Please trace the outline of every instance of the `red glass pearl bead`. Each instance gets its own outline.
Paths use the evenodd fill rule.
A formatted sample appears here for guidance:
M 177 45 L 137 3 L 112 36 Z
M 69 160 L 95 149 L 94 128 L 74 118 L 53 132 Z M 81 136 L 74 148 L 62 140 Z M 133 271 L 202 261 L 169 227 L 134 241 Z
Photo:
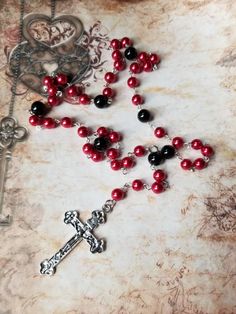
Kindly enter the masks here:
M 50 76 L 46 76 L 43 78 L 43 82 L 42 82 L 44 86 L 46 86 L 48 88 L 52 85 L 54 84 L 54 78 Z
M 48 118 L 44 118 L 43 121 L 43 126 L 48 129 L 51 129 L 56 127 L 56 123 L 55 120 L 49 117 Z
M 136 157 L 142 157 L 146 154 L 146 150 L 144 146 L 139 145 L 134 148 L 134 153 Z
M 61 100 L 60 99 L 60 98 L 55 95 L 51 96 L 49 96 L 48 99 L 48 104 L 51 106 L 58 106 L 59 105 Z
M 159 55 L 158 55 L 154 53 L 150 54 L 150 60 L 153 65 L 158 64 L 159 64 L 161 60 Z
M 112 199 L 116 201 L 119 201 L 123 199 L 125 195 L 125 192 L 121 189 L 117 188 L 113 190 L 111 194 Z
M 166 130 L 162 127 L 157 127 L 154 131 L 154 135 L 158 138 L 162 138 L 163 137 L 167 134 Z
M 207 157 L 211 157 L 214 153 L 214 152 L 213 148 L 209 145 L 206 145 L 202 147 L 201 150 L 202 155 Z
M 106 154 L 109 159 L 113 160 L 118 158 L 120 154 L 119 150 L 114 148 L 111 148 L 107 150 Z
M 154 170 L 153 176 L 154 180 L 158 182 L 161 182 L 167 178 L 167 176 L 165 172 L 163 170 L 159 169 L 155 171 Z
M 193 163 L 194 168 L 198 170 L 201 170 L 205 168 L 206 166 L 206 161 L 205 163 L 204 159 L 200 158 L 197 158 Z
M 126 64 L 124 60 L 118 60 L 114 62 L 114 68 L 118 71 L 122 71 L 126 68 Z
M 114 39 L 110 41 L 112 42 L 110 44 L 112 48 L 116 50 L 121 48 L 121 43 L 118 39 Z
M 100 136 L 108 136 L 109 132 L 109 130 L 105 127 L 99 127 L 97 130 L 97 134 Z
M 87 144 L 84 144 L 82 148 L 83 152 L 87 155 L 90 155 L 93 151 L 93 145 L 89 143 L 85 143 Z
M 191 160 L 187 159 L 183 159 L 180 164 L 182 168 L 182 169 L 186 170 L 190 170 L 193 166 L 193 164 Z
M 158 182 L 154 182 L 151 187 L 152 191 L 156 194 L 162 193 L 165 189 L 162 183 Z
M 94 162 L 98 162 L 102 161 L 104 157 L 103 153 L 97 151 L 93 151 L 91 154 L 91 158 Z
M 86 94 L 81 94 L 79 97 L 79 103 L 83 105 L 87 105 L 90 104 L 90 97 Z
M 132 98 L 132 103 L 136 106 L 143 104 L 143 97 L 141 95 L 137 94 L 135 94 Z
M 136 191 L 139 191 L 143 190 L 144 186 L 144 184 L 141 180 L 137 179 L 133 181 L 132 184 L 132 189 Z
M 35 115 L 33 115 L 29 117 L 29 123 L 33 126 L 37 126 L 42 125 L 43 121 L 44 120 L 39 117 Z
M 108 87 L 107 87 L 103 89 L 103 95 L 109 97 L 107 98 L 112 98 L 114 95 L 115 94 L 113 89 L 112 89 Z
M 149 55 L 145 52 L 140 52 L 138 55 L 138 60 L 139 60 L 144 63 L 148 60 L 149 60 Z
M 123 56 L 120 50 L 114 50 L 112 53 L 112 59 L 116 61 L 122 59 L 123 57 Z
M 151 62 L 150 61 L 146 61 L 143 66 L 143 70 L 146 72 L 151 72 L 153 70 L 153 66 Z
M 124 157 L 122 160 L 122 167 L 128 169 L 132 168 L 134 166 L 134 162 L 133 158 L 129 157 Z
M 165 129 L 161 127 L 157 127 L 154 131 L 154 134 L 157 138 L 161 138 L 165 136 L 166 134 L 166 133 Z
M 55 96 L 58 90 L 56 86 L 55 85 L 51 85 L 48 89 L 47 91 L 48 95 L 53 96 Z
M 65 118 L 62 118 L 60 123 L 62 127 L 63 126 L 65 128 L 71 128 L 73 126 L 73 122 L 71 118 L 67 117 L 63 117 Z
M 104 77 L 105 81 L 110 84 L 110 83 L 114 83 L 117 79 L 117 77 L 114 73 L 110 72 L 107 72 Z
M 56 75 L 55 79 L 57 84 L 61 86 L 63 86 L 67 84 L 68 82 L 68 78 L 65 74 L 61 73 L 60 73 Z
M 110 131 L 109 138 L 112 143 L 116 143 L 120 141 L 121 137 L 121 136 L 118 132 L 112 131 L 111 133 Z
M 130 77 L 127 81 L 127 83 L 130 88 L 134 88 L 138 86 L 139 84 L 139 80 L 135 77 Z
M 110 164 L 112 170 L 117 171 L 121 169 L 122 165 L 120 160 L 112 160 Z
M 121 40 L 122 49 L 123 48 L 125 48 L 129 46 L 132 46 L 132 40 L 131 39 L 127 37 L 123 37 Z
M 80 92 L 80 90 L 76 85 L 72 85 L 66 89 L 66 93 L 67 97 L 74 97 L 79 96 Z
M 88 127 L 82 126 L 78 128 L 77 132 L 79 136 L 83 138 L 89 136 L 90 132 L 91 131 L 87 128 Z
M 174 137 L 172 140 L 172 145 L 177 149 L 179 149 L 183 147 L 184 143 L 184 142 L 183 138 L 179 137 Z
M 191 143 L 191 147 L 196 150 L 197 150 L 201 149 L 203 145 L 201 141 L 202 140 L 196 139 L 194 139 Z
M 137 74 L 141 72 L 142 71 L 142 67 L 141 67 L 140 63 L 134 62 L 132 63 L 131 63 L 130 67 L 130 71 L 135 74 Z

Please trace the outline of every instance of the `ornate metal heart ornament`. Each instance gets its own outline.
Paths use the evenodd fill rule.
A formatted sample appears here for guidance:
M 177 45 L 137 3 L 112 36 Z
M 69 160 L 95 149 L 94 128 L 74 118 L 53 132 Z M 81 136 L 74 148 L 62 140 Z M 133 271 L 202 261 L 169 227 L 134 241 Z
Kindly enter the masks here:
M 30 89 L 44 96 L 46 94 L 42 89 L 42 78 L 47 75 L 51 75 L 52 73 L 63 72 L 69 76 L 72 84 L 79 82 L 83 78 L 90 66 L 90 59 L 88 51 L 80 44 L 84 29 L 81 21 L 76 17 L 69 15 L 62 15 L 52 19 L 48 16 L 41 14 L 30 14 L 24 17 L 23 34 L 23 38 L 26 40 L 21 43 L 21 51 L 20 78 L 19 76 L 20 81 Z M 10 68 L 13 73 L 16 67 L 17 46 L 12 51 L 10 57 Z

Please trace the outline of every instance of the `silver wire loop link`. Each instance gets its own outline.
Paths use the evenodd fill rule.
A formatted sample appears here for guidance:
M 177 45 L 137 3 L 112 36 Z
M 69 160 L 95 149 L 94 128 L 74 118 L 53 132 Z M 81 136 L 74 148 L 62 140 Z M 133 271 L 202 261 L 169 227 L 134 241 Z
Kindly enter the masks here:
M 105 213 L 109 213 L 112 212 L 112 211 L 114 208 L 116 204 L 116 201 L 114 200 L 109 199 L 109 201 L 108 199 L 102 207 L 102 209 Z

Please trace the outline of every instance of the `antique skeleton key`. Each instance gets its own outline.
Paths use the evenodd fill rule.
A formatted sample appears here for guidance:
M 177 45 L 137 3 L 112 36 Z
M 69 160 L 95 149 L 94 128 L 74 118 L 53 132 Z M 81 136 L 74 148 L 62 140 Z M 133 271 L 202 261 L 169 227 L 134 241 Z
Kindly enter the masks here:
M 17 141 L 22 141 L 26 138 L 27 134 L 27 129 L 23 127 L 18 126 L 16 120 L 9 116 L 0 119 L 0 226 L 8 226 L 11 222 L 11 215 L 3 216 L 2 212 L 3 210 L 4 194 L 4 190 L 9 161 L 10 161 L 12 153 L 12 149 Z

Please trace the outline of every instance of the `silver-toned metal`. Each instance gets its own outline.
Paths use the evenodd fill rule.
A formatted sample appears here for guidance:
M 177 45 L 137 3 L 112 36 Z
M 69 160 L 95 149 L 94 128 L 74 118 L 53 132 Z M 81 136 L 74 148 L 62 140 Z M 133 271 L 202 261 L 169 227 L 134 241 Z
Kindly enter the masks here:
M 117 149 L 121 149 L 121 143 L 119 142 L 118 141 L 115 145 L 116 150 Z
M 55 122 L 58 126 L 60 124 L 60 120 L 58 119 L 54 119 Z
M 56 94 L 57 95 L 55 96 L 62 97 L 63 94 L 62 91 L 57 91 Z
M 122 190 L 126 192 L 131 188 L 132 184 L 127 182 L 128 183 L 125 183 L 122 189 L 124 189 Z
M 148 147 L 148 151 L 151 152 L 158 152 L 159 150 L 157 145 L 150 145 L 152 146 Z
M 207 163 L 210 161 L 209 157 L 205 156 L 203 156 L 204 161 Z
M 2 118 L 0 122 L 0 148 L 5 149 L 9 149 L 13 147 L 17 141 L 22 141 L 26 138 L 27 134 L 27 129 L 18 125 L 16 119 L 10 116 L 5 116 L 7 117 Z
M 158 64 L 154 64 L 153 67 L 153 71 L 160 69 L 159 68 Z
M 185 142 L 184 145 L 187 149 L 191 149 L 191 142 Z
M 97 239 L 93 233 L 94 229 L 95 229 L 101 224 L 105 224 L 107 214 L 111 212 L 115 206 L 116 202 L 112 200 L 107 200 L 100 210 L 96 210 L 92 212 L 92 217 L 84 223 L 79 219 L 79 211 L 69 211 L 65 213 L 64 223 L 71 224 L 76 230 L 76 234 L 55 254 L 49 259 L 45 259 L 40 265 L 40 274 L 53 275 L 56 271 L 56 267 L 84 238 L 90 246 L 90 253 L 102 253 L 105 249 L 105 239 Z
M 35 127 L 36 131 L 40 131 L 43 130 L 43 126 L 37 126 Z
M 158 167 L 154 165 L 150 165 L 151 170 L 157 170 L 158 168 Z
M 169 182 L 165 180 L 162 182 L 162 183 L 165 189 L 170 188 Z
M 170 142 L 172 140 L 167 133 L 165 136 Z
M 11 158 L 12 153 L 12 149 L 17 141 L 23 141 L 27 136 L 27 129 L 23 127 L 18 126 L 16 120 L 12 116 L 8 116 L 0 119 L 0 216 L 2 215 L 4 196 L 4 189 L 8 167 L 8 164 Z M 11 216 L 5 217 L 0 217 L 0 226 L 4 226 L 9 225 L 11 221 Z
M 147 123 L 152 130 L 155 130 L 156 126 L 155 128 L 155 125 L 150 122 L 147 122 Z
M 46 86 L 42 86 L 42 89 L 43 93 L 47 93 L 48 89 L 48 87 Z
M 145 183 L 143 186 L 146 190 L 151 190 L 151 186 Z
M 8 165 L 11 158 L 13 146 L 19 141 L 23 141 L 27 136 L 27 129 L 18 125 L 16 119 L 13 117 L 15 102 L 17 85 L 20 74 L 21 48 L 23 29 L 24 6 L 25 4 L 24 0 L 20 0 L 20 10 L 19 33 L 19 39 L 17 48 L 15 50 L 15 64 L 13 72 L 12 70 L 13 77 L 12 90 L 11 97 L 9 105 L 8 115 L 4 117 L 0 120 L 0 226 L 7 226 L 11 224 L 12 219 L 10 215 L 4 216 L 2 213 L 3 209 L 4 195 L 4 188 L 8 169 Z
M 71 75 L 70 85 L 80 81 L 90 68 L 90 58 L 88 50 L 83 47 L 80 42 L 84 33 L 83 24 L 77 17 L 69 15 L 63 15 L 55 17 L 55 0 L 52 0 L 51 7 L 51 16 L 40 14 L 29 14 L 24 17 L 22 15 L 21 28 L 22 40 L 11 53 L 9 65 L 12 72 L 16 72 L 17 64 L 17 60 L 21 58 L 21 63 L 17 72 L 20 80 L 25 86 L 43 96 L 47 95 L 41 85 L 42 79 L 45 75 L 57 74 L 59 71 Z
M 183 160 L 183 158 L 180 154 L 180 153 L 176 151 L 175 154 L 175 155 L 179 160 Z
M 16 49 L 15 50 L 15 64 L 14 69 L 12 69 L 13 76 L 12 91 L 9 107 L 9 109 L 8 116 L 12 116 L 14 111 L 15 99 L 16 95 L 16 91 L 18 80 L 20 73 L 20 69 L 21 49 L 21 45 L 23 37 L 23 24 L 24 10 L 25 0 L 21 0 L 20 3 L 20 12 L 19 31 L 19 36 L 18 45 Z
M 128 157 L 134 157 L 135 156 L 134 152 L 128 152 L 127 156 L 128 154 Z
M 102 205 L 102 209 L 105 213 L 109 213 L 112 212 L 113 209 L 116 204 L 116 201 L 114 200 L 109 200 L 111 199 L 107 200 L 103 206 Z
M 123 175 L 127 175 L 128 173 L 128 172 L 127 168 L 121 168 L 122 172 Z
M 56 0 L 51 0 L 51 18 L 53 19 L 55 16 L 56 2 Z
M 41 274 L 52 275 L 56 272 L 56 266 L 73 250 L 75 246 L 79 244 L 83 239 L 79 234 L 75 234 L 56 254 L 52 257 L 49 259 L 45 259 L 40 265 L 40 272 Z
M 77 126 L 79 127 L 83 124 L 77 121 L 73 123 L 73 126 Z

